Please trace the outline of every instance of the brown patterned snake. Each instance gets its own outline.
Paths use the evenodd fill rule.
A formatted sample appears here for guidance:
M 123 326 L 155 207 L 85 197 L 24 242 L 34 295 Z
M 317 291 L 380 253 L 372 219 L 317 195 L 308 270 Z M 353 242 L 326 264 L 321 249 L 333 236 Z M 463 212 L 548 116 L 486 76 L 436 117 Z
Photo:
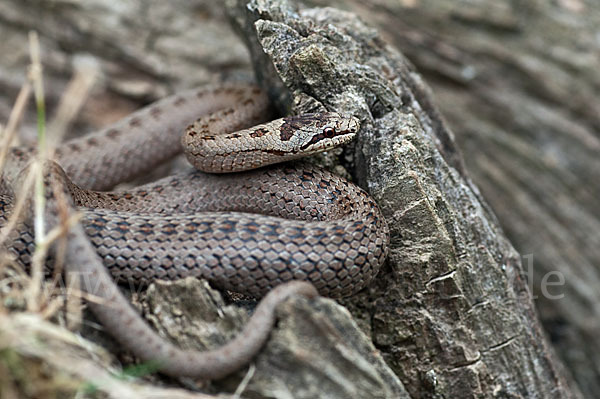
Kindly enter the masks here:
M 244 366 L 264 344 L 275 321 L 274 310 L 277 304 L 291 295 L 315 296 L 316 292 L 335 297 L 349 295 L 363 288 L 377 272 L 386 255 L 389 238 L 387 226 L 376 204 L 363 190 L 330 172 L 302 163 L 276 165 L 240 173 L 220 174 L 224 172 L 252 168 L 327 149 L 350 140 L 358 129 L 357 119 L 333 113 L 315 114 L 280 119 L 245 130 L 239 130 L 265 120 L 268 101 L 264 93 L 255 87 L 238 85 L 192 91 L 165 99 L 137 112 L 114 126 L 94 134 L 66 142 L 56 151 L 55 158 L 62 168 L 52 161 L 47 168 L 48 181 L 57 183 L 84 214 L 81 225 L 70 229 L 66 262 L 68 271 L 82 275 L 82 288 L 102 299 L 101 303 L 90 302 L 90 306 L 107 330 L 141 359 L 157 361 L 159 370 L 171 375 L 207 378 L 220 378 Z M 265 296 L 240 335 L 222 348 L 204 352 L 186 351 L 175 347 L 154 333 L 128 304 L 108 274 L 107 269 L 117 281 L 130 280 L 143 284 L 157 278 L 205 277 L 220 287 L 256 296 Z M 188 159 L 199 169 L 219 174 L 208 174 L 197 171 L 172 176 L 126 192 L 99 192 L 80 189 L 106 190 L 121 181 L 130 179 L 177 154 L 180 150 L 178 134 L 185 130 L 183 141 Z M 30 225 L 26 221 L 9 236 L 8 247 L 24 264 L 29 264 L 34 245 Z M 31 155 L 31 149 L 15 148 L 3 173 L 5 186 L 13 185 Z M 12 197 L 8 193 L 0 195 L 0 226 L 5 225 L 12 208 Z M 58 223 L 56 207 L 47 213 L 50 226 Z M 188 122 L 203 114 L 207 115 L 185 129 Z

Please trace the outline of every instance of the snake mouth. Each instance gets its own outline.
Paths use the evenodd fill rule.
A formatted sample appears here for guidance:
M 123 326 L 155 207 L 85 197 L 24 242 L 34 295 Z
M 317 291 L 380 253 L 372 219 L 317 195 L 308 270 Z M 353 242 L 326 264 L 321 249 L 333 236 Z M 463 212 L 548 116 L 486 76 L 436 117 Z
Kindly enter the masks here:
M 349 131 L 347 132 L 342 132 L 334 137 L 328 138 L 320 137 L 320 135 L 315 136 L 307 143 L 301 146 L 300 150 L 305 153 L 314 153 L 327 150 L 345 144 L 350 141 L 355 137 L 355 133 Z

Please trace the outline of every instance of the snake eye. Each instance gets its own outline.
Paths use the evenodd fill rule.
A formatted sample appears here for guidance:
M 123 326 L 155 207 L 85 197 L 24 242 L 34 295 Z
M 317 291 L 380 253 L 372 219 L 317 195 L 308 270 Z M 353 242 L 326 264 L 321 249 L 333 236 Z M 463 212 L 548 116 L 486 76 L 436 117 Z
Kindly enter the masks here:
M 323 130 L 323 134 L 326 138 L 330 138 L 334 137 L 335 133 L 335 129 L 331 127 L 325 127 Z

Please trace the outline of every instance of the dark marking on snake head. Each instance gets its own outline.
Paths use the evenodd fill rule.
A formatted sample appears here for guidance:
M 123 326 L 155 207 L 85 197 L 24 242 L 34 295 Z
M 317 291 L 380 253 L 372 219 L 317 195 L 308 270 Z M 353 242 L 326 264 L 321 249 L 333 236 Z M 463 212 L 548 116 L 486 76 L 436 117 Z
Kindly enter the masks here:
M 68 147 L 70 151 L 77 152 L 79 152 L 81 148 L 80 148 L 78 144 L 74 143 L 70 143 L 66 146 Z
M 246 99 L 242 102 L 242 105 L 246 106 L 250 105 L 254 103 L 254 100 L 250 98 Z
M 309 146 L 325 139 L 325 137 L 322 133 L 313 136 L 310 141 L 302 146 L 301 145 L 301 150 L 304 150 L 309 147 Z
M 89 137 L 86 141 L 87 145 L 91 147 L 95 147 L 99 145 L 98 140 L 94 137 Z
M 234 113 L 234 110 L 231 108 L 230 108 L 223 110 L 222 113 L 225 117 L 226 116 Z
M 294 136 L 296 129 L 294 128 L 286 122 L 280 127 L 280 137 L 281 141 L 288 141 Z
M 258 87 L 254 87 L 251 92 L 252 92 L 253 95 L 258 95 L 262 93 L 262 90 L 259 88 Z
M 266 153 L 274 155 L 281 156 L 289 155 L 290 153 L 294 153 L 294 151 L 289 151 L 273 150 L 268 149 L 263 151 L 266 152 Z
M 268 134 L 269 131 L 265 128 L 259 128 L 250 133 L 250 137 L 255 138 L 261 137 L 267 134 Z
M 175 99 L 174 104 L 174 105 L 179 106 L 181 106 L 187 102 L 187 100 L 183 97 L 179 97 Z
M 289 141 L 294 135 L 296 131 L 301 129 L 311 124 L 316 125 L 317 129 L 318 128 L 322 127 L 326 122 L 321 119 L 318 114 L 303 114 L 305 115 L 292 116 L 283 118 L 284 122 L 280 128 L 280 139 L 283 141 Z

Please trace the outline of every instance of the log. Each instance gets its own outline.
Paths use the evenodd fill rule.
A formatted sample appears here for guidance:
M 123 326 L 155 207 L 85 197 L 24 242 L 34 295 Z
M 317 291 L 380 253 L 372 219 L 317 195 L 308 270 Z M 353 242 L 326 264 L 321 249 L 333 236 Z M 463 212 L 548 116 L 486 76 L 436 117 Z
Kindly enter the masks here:
M 598 134 L 600 122 L 598 43 L 594 41 L 600 19 L 600 8 L 597 4 L 577 0 L 526 2 L 505 2 L 485 1 L 456 3 L 443 0 L 423 1 L 312 1 L 313 5 L 332 5 L 354 11 L 367 22 L 380 28 L 383 36 L 413 62 L 433 90 L 435 102 L 454 133 L 470 175 L 493 210 L 506 234 L 521 255 L 525 274 L 544 328 L 559 356 L 586 397 L 597 397 L 600 390 L 600 290 L 600 184 L 600 142 Z

